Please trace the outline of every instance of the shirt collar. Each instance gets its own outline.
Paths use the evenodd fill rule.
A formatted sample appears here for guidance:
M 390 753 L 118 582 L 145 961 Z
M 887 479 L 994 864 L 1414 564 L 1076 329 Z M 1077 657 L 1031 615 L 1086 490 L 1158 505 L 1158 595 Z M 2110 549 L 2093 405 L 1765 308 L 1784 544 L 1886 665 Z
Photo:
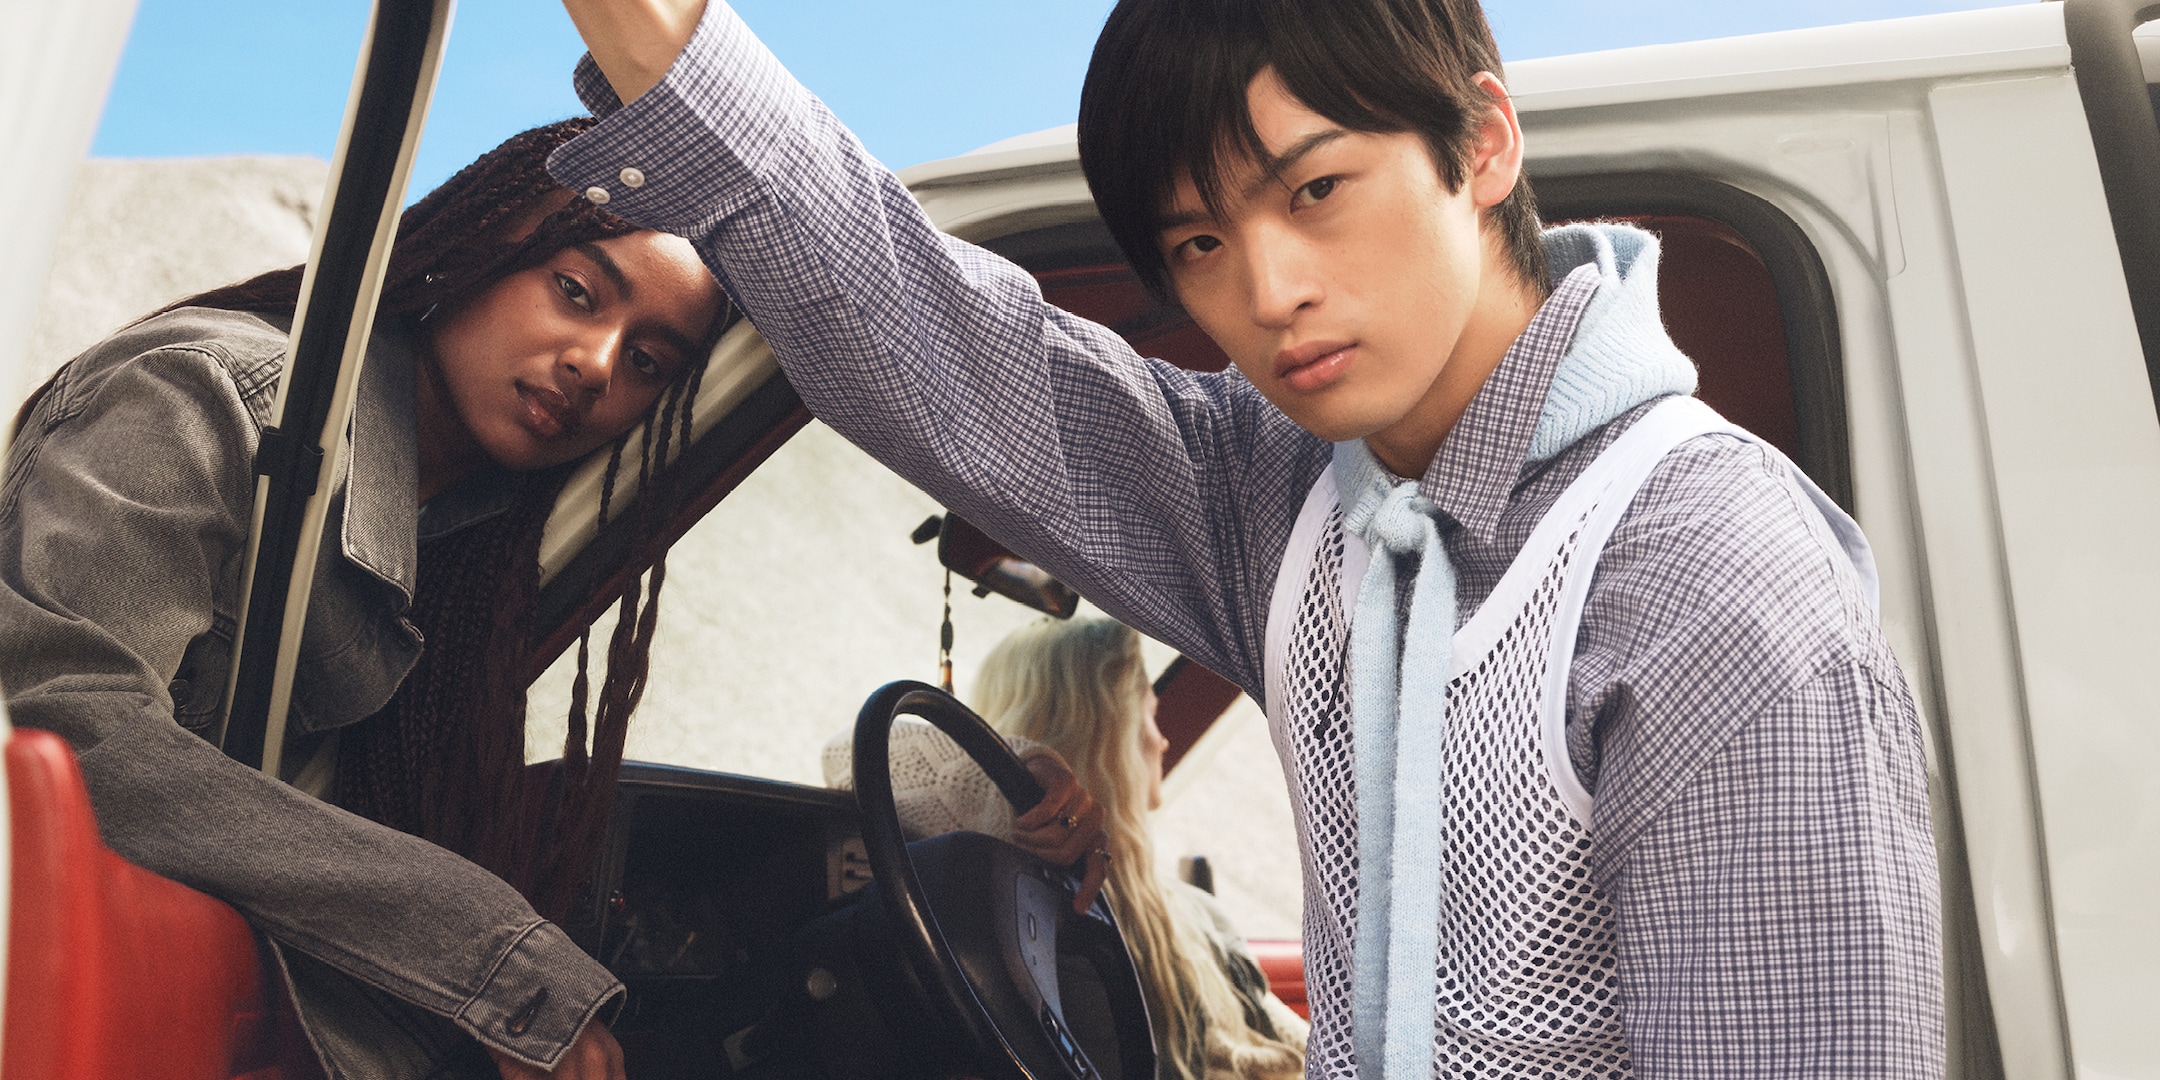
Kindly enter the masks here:
M 1596 264 L 1584 264 L 1570 272 L 1547 299 L 1495 368 L 1445 440 L 1420 482 L 1420 492 L 1452 520 L 1482 540 L 1490 542 L 1525 461 L 1551 382 L 1573 339 L 1584 311 L 1599 287 L 1600 273 Z

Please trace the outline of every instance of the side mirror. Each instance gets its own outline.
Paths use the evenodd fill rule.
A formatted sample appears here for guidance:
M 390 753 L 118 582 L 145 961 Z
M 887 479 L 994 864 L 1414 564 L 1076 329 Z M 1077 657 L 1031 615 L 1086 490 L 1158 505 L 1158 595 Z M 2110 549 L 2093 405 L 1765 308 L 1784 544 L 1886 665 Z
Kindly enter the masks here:
M 994 539 L 954 513 L 927 518 L 911 535 L 914 542 L 921 545 L 935 539 L 939 561 L 948 569 L 975 584 L 974 595 L 981 597 L 993 592 L 1062 620 L 1076 614 L 1080 599 L 1079 594 L 1032 563 L 1019 558 Z
M 1179 878 L 1186 883 L 1211 895 L 1215 894 L 1214 876 L 1208 856 L 1196 854 L 1180 856 L 1177 865 Z

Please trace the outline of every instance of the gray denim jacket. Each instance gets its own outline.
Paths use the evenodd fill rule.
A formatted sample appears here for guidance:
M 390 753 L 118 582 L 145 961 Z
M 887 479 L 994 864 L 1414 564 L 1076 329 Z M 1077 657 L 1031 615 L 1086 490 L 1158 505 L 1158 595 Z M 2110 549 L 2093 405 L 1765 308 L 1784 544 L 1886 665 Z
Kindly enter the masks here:
M 482 1042 L 535 1064 L 552 1066 L 588 1019 L 619 996 L 621 985 L 499 879 L 441 848 L 353 815 L 234 762 L 201 737 L 219 712 L 238 609 L 256 446 L 273 399 L 286 347 L 285 328 L 249 314 L 185 308 L 125 329 L 68 365 L 13 441 L 0 491 L 0 679 L 14 723 L 60 733 L 78 753 L 105 841 L 127 859 L 235 905 L 274 945 L 282 969 L 332 970 L 453 1023 Z M 469 524 L 506 502 L 503 483 L 469 485 L 417 507 L 412 343 L 387 328 L 374 336 L 357 402 L 346 474 L 334 483 L 330 527 L 340 542 L 323 546 L 299 662 L 289 726 L 303 745 L 379 710 L 420 655 L 421 635 L 404 616 L 415 584 L 418 538 Z M 379 1074 L 379 1063 L 358 1059 L 373 1040 L 338 1030 L 344 1010 L 296 983 L 302 1017 L 333 1076 Z M 313 959 L 296 965 L 287 949 Z

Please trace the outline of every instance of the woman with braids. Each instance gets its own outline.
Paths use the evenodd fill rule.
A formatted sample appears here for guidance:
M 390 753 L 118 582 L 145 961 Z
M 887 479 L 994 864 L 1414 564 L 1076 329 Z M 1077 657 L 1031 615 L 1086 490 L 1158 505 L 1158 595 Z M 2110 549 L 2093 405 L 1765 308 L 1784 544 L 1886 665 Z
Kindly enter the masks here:
M 622 987 L 554 925 L 587 877 L 610 804 L 627 722 L 644 683 L 662 565 L 623 597 L 587 746 L 583 641 L 563 766 L 546 792 L 525 792 L 525 697 L 541 529 L 570 467 L 612 443 L 605 502 L 621 502 L 665 475 L 616 476 L 627 439 L 641 439 L 644 462 L 667 461 L 669 442 L 684 440 L 701 367 L 723 324 L 726 299 L 687 241 L 635 227 L 548 179 L 546 157 L 592 123 L 581 119 L 524 132 L 483 157 L 403 214 L 357 398 L 344 476 L 331 477 L 331 518 L 308 613 L 289 719 L 285 783 L 237 765 L 204 738 L 219 717 L 239 605 L 259 434 L 276 390 L 303 270 L 283 269 L 188 299 L 126 328 L 65 366 L 22 407 L 0 490 L 0 683 L 15 723 L 61 733 L 77 751 L 104 837 L 123 857 L 236 905 L 265 938 L 311 1043 L 332 1077 L 618 1077 L 621 1054 L 602 1023 Z M 1078 803 L 1069 773 L 1048 785 Z
M 589 124 L 568 121 L 515 136 L 404 213 L 356 403 L 346 475 L 330 479 L 333 503 L 294 685 L 286 784 L 237 765 L 204 739 L 221 711 L 254 489 L 253 455 L 276 388 L 303 269 L 283 269 L 191 298 L 130 326 L 68 364 L 23 407 L 0 495 L 0 680 L 16 723 L 59 732 L 77 750 L 104 836 L 123 857 L 236 905 L 265 938 L 330 1076 L 429 1076 L 612 1075 L 613 1042 L 594 1019 L 620 995 L 617 982 L 552 924 L 582 882 L 647 660 L 637 595 L 626 595 L 589 751 L 577 716 L 548 822 L 525 817 L 524 683 L 540 531 L 569 465 L 643 426 L 649 445 L 672 435 L 723 317 L 724 297 L 686 242 L 631 226 L 549 180 L 545 156 Z
M 1111 618 L 1041 620 L 1007 636 L 986 657 L 976 679 L 973 704 L 1031 766 L 1046 759 L 1065 763 L 1106 814 L 1099 842 L 1109 855 L 1107 895 L 1142 980 L 1165 1080 L 1289 1080 L 1303 1076 L 1307 1023 L 1274 995 L 1238 932 L 1208 894 L 1182 881 L 1158 876 L 1146 818 L 1160 805 L 1166 741 L 1155 724 L 1155 699 L 1144 669 L 1138 633 Z M 895 804 L 911 839 L 961 829 L 1017 837 L 1014 821 L 989 779 L 955 743 L 926 722 L 905 718 L 893 728 L 891 752 Z M 847 732 L 827 744 L 822 760 L 829 785 L 852 788 Z

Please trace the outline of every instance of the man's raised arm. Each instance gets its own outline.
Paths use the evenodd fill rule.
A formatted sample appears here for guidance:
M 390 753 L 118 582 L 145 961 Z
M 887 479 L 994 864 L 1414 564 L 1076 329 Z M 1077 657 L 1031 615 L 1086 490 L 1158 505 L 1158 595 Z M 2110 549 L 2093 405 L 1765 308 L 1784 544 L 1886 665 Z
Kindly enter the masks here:
M 1049 305 L 1026 270 L 937 231 L 906 190 L 723 4 L 680 0 L 569 0 L 568 6 L 593 52 L 578 70 L 578 91 L 603 123 L 556 153 L 550 167 L 560 181 L 636 223 L 686 236 L 769 342 L 792 383 L 815 414 L 909 480 L 1125 620 L 1257 692 L 1267 596 L 1299 499 L 1327 462 L 1327 445 L 1297 429 L 1237 375 L 1199 376 L 1137 356 L 1115 333 Z

